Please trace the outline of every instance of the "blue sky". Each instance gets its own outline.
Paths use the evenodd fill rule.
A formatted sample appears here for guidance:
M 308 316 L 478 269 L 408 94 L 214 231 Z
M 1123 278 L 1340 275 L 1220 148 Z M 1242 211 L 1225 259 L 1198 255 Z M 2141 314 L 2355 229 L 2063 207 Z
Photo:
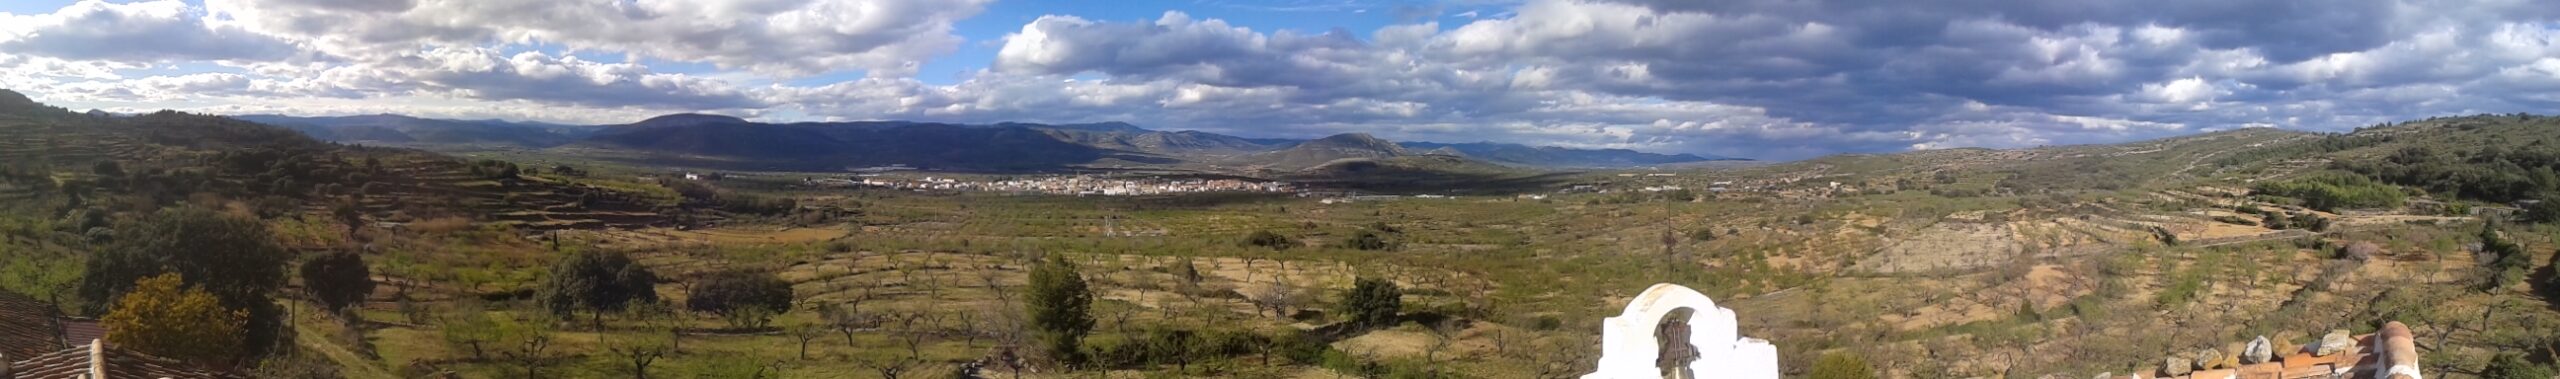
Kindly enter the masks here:
M 1397 140 L 1452 142 L 1482 141 L 1788 159 L 1839 153 L 2117 142 L 2249 127 L 2328 131 L 2442 115 L 2547 111 L 2560 104 L 2560 9 L 2530 0 L 2174 0 L 1873 2 L 1782 0 L 1308 0 L 1268 1 L 756 0 L 41 0 L 0 2 L 0 86 L 73 109 L 322 115 L 379 113 L 607 124 L 678 112 L 712 112 L 772 121 L 897 119 L 954 122 L 1131 122 L 1157 129 L 1190 129 L 1258 137 L 1312 137 L 1359 131 Z

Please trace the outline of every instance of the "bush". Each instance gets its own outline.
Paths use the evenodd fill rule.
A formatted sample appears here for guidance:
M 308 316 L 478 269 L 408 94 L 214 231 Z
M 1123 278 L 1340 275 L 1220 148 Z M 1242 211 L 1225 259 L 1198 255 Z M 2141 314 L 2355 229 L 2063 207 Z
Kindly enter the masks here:
M 101 321 L 110 343 L 150 354 L 201 364 L 216 364 L 236 356 L 240 350 L 248 317 L 247 312 L 225 309 L 217 297 L 198 287 L 182 287 L 183 280 L 180 274 L 164 274 L 138 280 L 132 290 L 117 300 L 114 308 Z
M 1383 279 L 1363 277 L 1356 279 L 1354 289 L 1345 293 L 1343 299 L 1337 304 L 1338 312 L 1344 315 L 1348 321 L 1364 327 L 1380 327 L 1393 325 L 1402 307 L 1401 297 L 1402 291 L 1397 284 Z
M 787 312 L 794 300 L 791 285 L 768 270 L 734 269 L 714 273 L 704 278 L 688 295 L 686 306 L 690 310 L 718 315 L 735 328 L 761 328 L 769 325 L 772 316 Z
M 1277 250 L 1284 250 L 1298 245 L 1298 242 L 1288 237 L 1269 230 L 1257 230 L 1246 238 L 1246 245 L 1251 246 L 1262 247 Z
M 1877 377 L 1873 372 L 1871 367 L 1861 358 L 1855 355 L 1843 352 L 1835 352 L 1822 355 L 1814 364 L 1807 377 L 1813 379 L 1872 379 Z
M 1395 248 L 1395 244 L 1380 233 L 1374 230 L 1363 230 L 1345 239 L 1342 246 L 1352 249 L 1368 251 L 1391 250 Z
M 2316 232 L 2327 232 L 2331 225 L 2331 220 L 2308 212 L 2292 216 L 2292 223 L 2295 227 Z
M 1536 317 L 1533 324 L 1533 329 L 1541 331 L 1551 331 L 1556 330 L 1562 327 L 1562 323 L 1561 319 L 1553 315 L 1544 315 Z

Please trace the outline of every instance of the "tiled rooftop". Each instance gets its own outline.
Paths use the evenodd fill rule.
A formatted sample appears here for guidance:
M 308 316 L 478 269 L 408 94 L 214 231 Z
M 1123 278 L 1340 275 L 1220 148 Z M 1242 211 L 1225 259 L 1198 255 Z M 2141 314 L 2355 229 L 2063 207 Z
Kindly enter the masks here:
M 151 379 L 155 378 L 178 379 L 227 379 L 244 378 L 244 376 L 219 373 L 215 371 L 192 368 L 181 362 L 115 348 L 94 340 L 85 345 L 21 359 L 15 356 L 9 357 L 13 361 L 0 370 L 0 379 L 80 379 L 89 374 L 102 374 L 84 377 L 96 379 Z
M 60 330 L 55 323 L 56 318 L 55 309 L 52 305 L 24 295 L 0 290 L 0 353 L 12 358 L 33 356 L 52 352 L 66 348 L 59 334 Z

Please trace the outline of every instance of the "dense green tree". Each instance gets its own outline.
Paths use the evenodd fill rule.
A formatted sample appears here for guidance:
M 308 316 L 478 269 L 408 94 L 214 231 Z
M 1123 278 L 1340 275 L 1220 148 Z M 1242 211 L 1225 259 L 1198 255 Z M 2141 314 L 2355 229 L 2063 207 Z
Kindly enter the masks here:
M 330 311 L 342 311 L 361 302 L 373 291 L 375 284 L 370 278 L 370 272 L 362 255 L 351 251 L 333 251 L 312 257 L 300 266 L 299 275 L 305 290 L 312 299 Z
M 1082 340 L 1093 328 L 1095 321 L 1091 314 L 1093 294 L 1075 265 L 1060 257 L 1053 256 L 1035 267 L 1029 275 L 1029 289 L 1024 305 L 1038 337 L 1051 358 L 1073 365 L 1083 362 Z
M 720 316 L 734 327 L 745 328 L 759 328 L 768 325 L 772 316 L 788 311 L 794 301 L 791 284 L 780 278 L 771 270 L 748 269 L 731 269 L 710 274 L 694 286 L 686 301 L 686 307 L 691 310 Z
M 581 310 L 591 312 L 591 322 L 601 328 L 601 314 L 620 310 L 633 303 L 658 301 L 654 286 L 657 276 L 647 268 L 634 261 L 626 254 L 618 252 L 579 251 L 570 254 L 552 268 L 547 280 L 539 289 L 538 298 L 553 314 L 565 316 Z
M 1355 280 L 1354 288 L 1344 294 L 1342 299 L 1336 304 L 1339 312 L 1351 322 L 1364 327 L 1381 327 L 1393 325 L 1401 311 L 1402 289 L 1394 282 L 1378 278 L 1363 277 Z
M 1872 379 L 1877 377 L 1870 366 L 1861 358 L 1853 354 L 1842 352 L 1835 352 L 1822 355 L 1814 364 L 1807 377 L 1811 379 Z
M 280 340 L 284 312 L 272 301 L 274 293 L 283 286 L 290 254 L 278 246 L 264 224 L 253 218 L 222 213 L 206 209 L 189 207 L 160 210 L 151 215 L 124 222 L 115 227 L 117 238 L 98 250 L 85 265 L 79 296 L 88 302 L 82 309 L 90 314 L 101 314 L 140 279 L 167 273 L 180 274 L 186 281 L 185 285 L 202 289 L 220 299 L 224 308 L 249 311 L 245 347 L 250 356 L 259 356 Z

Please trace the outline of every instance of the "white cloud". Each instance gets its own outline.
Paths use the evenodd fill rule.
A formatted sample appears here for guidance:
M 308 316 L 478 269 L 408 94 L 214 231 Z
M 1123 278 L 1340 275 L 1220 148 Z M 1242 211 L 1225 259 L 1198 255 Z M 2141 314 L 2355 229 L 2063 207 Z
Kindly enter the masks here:
M 782 76 L 799 76 L 852 68 L 870 70 L 874 76 L 911 75 L 924 60 L 955 50 L 961 39 L 951 34 L 952 23 L 977 13 L 986 0 L 824 0 L 802 1 L 735 0 L 716 1 L 668 0 L 594 1 L 523 0 L 453 0 L 375 1 L 328 6 L 309 0 L 206 0 L 212 14 L 228 18 L 226 24 L 292 39 L 333 55 L 359 57 L 395 54 L 422 46 L 478 47 L 496 43 L 557 45 L 571 50 L 616 52 L 676 61 L 713 63 L 721 67 Z
M 1792 0 L 1717 1 L 1533 0 L 1467 19 L 1432 10 L 1418 22 L 1364 31 L 1258 29 L 1174 10 L 1152 20 L 1110 21 L 1067 15 L 1039 16 L 992 43 L 993 61 L 951 84 L 914 79 L 918 66 L 964 46 L 952 27 L 990 4 L 985 0 L 482 0 L 208 0 L 200 9 L 175 0 L 115 4 L 89 0 L 46 15 L 0 15 L 0 85 L 82 105 L 283 111 L 519 115 L 547 120 L 625 122 L 655 113 L 708 110 L 827 119 L 1071 122 L 1125 120 L 1156 127 L 1297 138 L 1357 130 L 1395 139 L 1502 142 L 1706 153 L 1787 159 L 1830 153 L 1972 146 L 2004 147 L 2107 142 L 2258 125 L 2329 130 L 2452 113 L 2546 110 L 2560 103 L 2560 9 L 2529 1 L 2346 0 L 2315 5 L 2285 0 L 2124 0 L 2064 3 L 1894 2 L 1850 5 Z M 837 83 L 798 84 L 797 79 L 850 70 L 869 74 Z M 672 71 L 654 62 L 708 63 Z
M 0 14 L 0 51 L 71 60 L 105 60 L 139 62 L 284 59 L 296 53 L 294 47 L 280 40 L 235 27 L 205 24 L 200 11 L 178 0 L 162 0 L 118 4 L 95 0 L 81 0 L 50 14 L 28 15 Z

